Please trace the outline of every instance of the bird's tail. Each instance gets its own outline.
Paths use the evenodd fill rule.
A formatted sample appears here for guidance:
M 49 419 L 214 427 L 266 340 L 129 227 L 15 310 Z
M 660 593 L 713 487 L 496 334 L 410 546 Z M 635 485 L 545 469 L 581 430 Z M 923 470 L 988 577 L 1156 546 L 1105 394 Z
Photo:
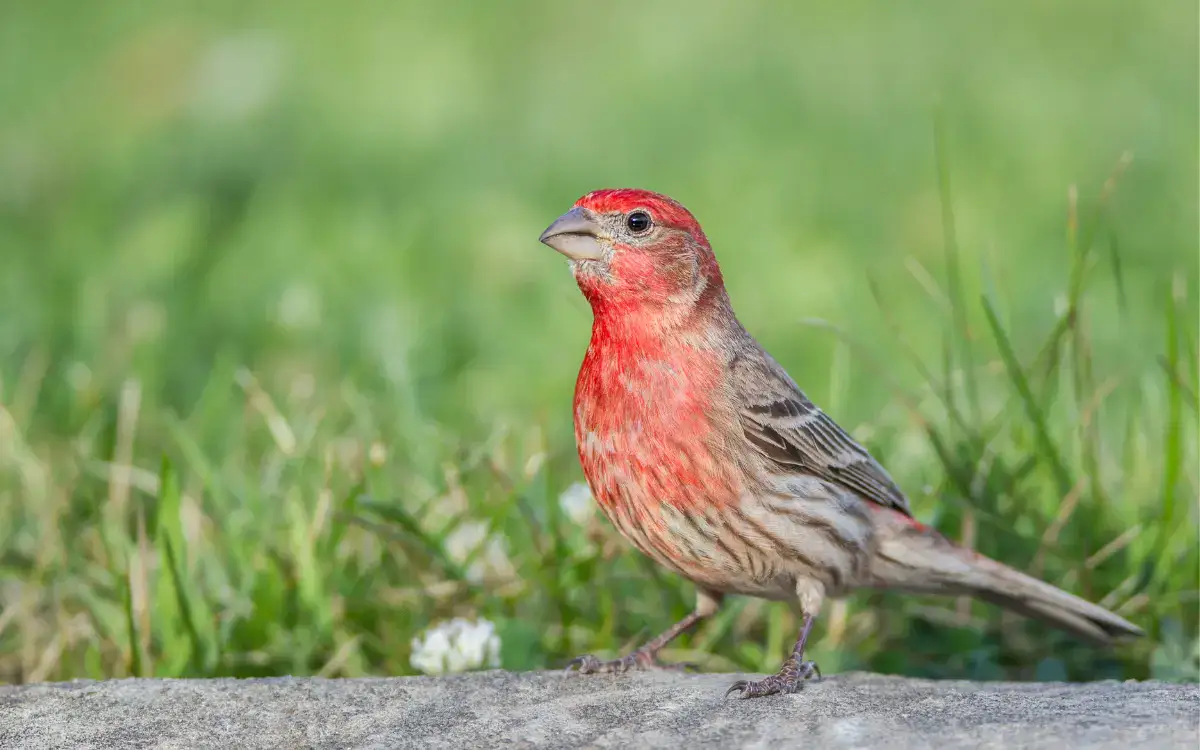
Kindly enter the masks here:
M 958 546 L 931 530 L 905 519 L 895 518 L 879 526 L 879 545 L 871 569 L 874 585 L 917 593 L 966 594 L 991 602 L 1023 615 L 1043 620 L 1090 642 L 1108 645 L 1121 637 L 1143 635 L 1143 631 L 1123 618 L 1103 608 L 984 556 Z

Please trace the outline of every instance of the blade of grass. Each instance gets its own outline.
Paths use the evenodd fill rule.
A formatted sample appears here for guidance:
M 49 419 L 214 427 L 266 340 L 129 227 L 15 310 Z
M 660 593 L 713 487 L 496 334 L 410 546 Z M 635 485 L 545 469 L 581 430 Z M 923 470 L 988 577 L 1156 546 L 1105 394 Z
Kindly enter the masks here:
M 1167 408 L 1163 458 L 1162 506 L 1160 517 L 1159 540 L 1154 549 L 1164 557 L 1170 541 L 1181 524 L 1176 522 L 1176 509 L 1177 489 L 1182 470 L 1182 392 L 1176 379 L 1167 377 Z M 1165 313 L 1167 334 L 1166 349 L 1166 361 L 1168 372 L 1175 372 L 1179 365 L 1179 325 L 1175 294 L 1166 294 L 1166 308 Z
M 187 664 L 192 673 L 201 674 L 216 662 L 215 638 L 208 631 L 203 636 L 197 624 L 197 610 L 204 609 L 202 596 L 193 590 L 192 579 L 181 572 L 184 562 L 181 557 L 186 552 L 186 543 L 181 524 L 181 495 L 177 476 L 168 457 L 164 455 L 161 461 L 157 515 L 159 525 L 157 539 L 163 554 L 181 620 L 191 646 L 191 656 Z
M 951 393 L 952 385 L 948 383 L 942 384 L 928 368 L 908 341 L 883 297 L 881 289 L 873 276 L 868 275 L 868 285 L 878 307 L 881 311 L 895 341 L 900 345 L 903 351 L 929 387 L 931 392 L 937 395 L 954 423 L 963 431 L 964 436 L 974 443 L 979 443 L 979 437 L 974 429 L 970 427 L 957 407 Z M 943 351 L 949 353 L 950 349 L 948 342 L 943 345 Z M 952 366 L 949 361 L 944 361 L 944 366 L 948 371 Z
M 1191 408 L 1194 412 L 1198 410 L 1197 395 L 1183 381 L 1183 376 L 1171 368 L 1172 366 L 1167 356 L 1159 355 L 1156 359 L 1164 373 L 1179 391 L 1180 396 Z
M 886 384 L 913 421 L 925 432 L 943 469 L 961 495 L 950 495 L 946 499 L 978 514 L 978 520 L 989 522 L 995 532 L 1020 537 L 1009 521 L 999 517 L 973 503 L 970 495 L 973 472 L 959 465 L 960 461 L 950 450 L 945 438 L 923 415 L 914 400 L 896 384 L 891 374 L 876 361 L 869 348 L 863 345 L 837 326 L 820 319 L 807 319 L 800 322 L 805 325 L 826 329 L 848 344 L 858 357 L 870 367 L 873 374 Z
M 425 552 L 448 576 L 456 581 L 466 583 L 465 573 L 454 561 L 450 559 L 440 544 L 423 530 L 417 520 L 398 503 L 385 504 L 360 496 L 357 502 L 358 507 L 398 526 L 408 535 L 417 541 Z M 375 528 L 368 521 L 365 528 Z M 353 517 L 361 523 L 364 519 Z
M 1128 302 L 1117 234 L 1114 230 L 1109 232 L 1109 254 L 1110 266 L 1117 294 L 1117 306 L 1120 317 L 1123 321 L 1128 315 Z
M 1087 317 L 1083 303 L 1088 256 L 1092 234 L 1087 237 L 1088 247 L 1079 246 L 1078 188 L 1072 183 L 1068 190 L 1067 248 L 1070 258 L 1070 309 L 1073 313 L 1069 339 L 1071 358 L 1070 374 L 1075 409 L 1081 413 L 1095 391 L 1090 350 L 1086 332 Z M 1097 421 L 1078 418 L 1076 424 L 1076 431 L 1082 456 L 1084 473 L 1089 479 L 1090 495 L 1098 502 L 1106 506 L 1099 457 Z M 1095 548 L 1092 524 L 1079 524 L 1079 532 L 1084 550 L 1091 550 Z M 1086 566 L 1078 569 L 1082 591 L 1091 593 L 1091 569 Z
M 1072 483 L 1055 444 L 1050 434 L 1045 416 L 1031 389 L 1027 378 L 1012 348 L 1011 343 L 990 301 L 985 297 L 982 301 L 986 318 L 995 339 L 1009 376 L 1020 397 L 1025 409 L 1026 416 L 1034 430 L 1039 445 L 1049 466 L 1052 477 L 1056 483 L 1060 497 L 1065 496 L 1070 491 Z
M 122 577 L 123 602 L 128 638 L 129 658 L 128 665 L 129 673 L 134 677 L 144 677 L 143 665 L 144 661 L 141 651 L 141 640 L 134 609 L 133 596 L 133 578 L 135 566 L 131 562 L 127 562 L 126 569 L 126 576 Z
M 343 519 L 354 516 L 358 509 L 358 498 L 366 495 L 367 484 L 365 479 L 360 479 L 343 497 L 338 510 L 331 514 L 329 531 L 324 537 L 321 554 L 323 559 L 330 559 L 334 558 L 349 526 Z
M 953 373 L 956 362 L 955 349 L 959 349 L 957 363 L 963 374 L 969 407 L 975 423 L 979 422 L 980 413 L 978 394 L 976 385 L 970 332 L 968 324 L 960 264 L 960 254 L 953 205 L 944 108 L 940 102 L 935 109 L 934 128 L 934 146 L 947 276 L 947 292 L 951 303 L 957 346 L 948 345 L 945 377 L 946 393 L 953 404 Z

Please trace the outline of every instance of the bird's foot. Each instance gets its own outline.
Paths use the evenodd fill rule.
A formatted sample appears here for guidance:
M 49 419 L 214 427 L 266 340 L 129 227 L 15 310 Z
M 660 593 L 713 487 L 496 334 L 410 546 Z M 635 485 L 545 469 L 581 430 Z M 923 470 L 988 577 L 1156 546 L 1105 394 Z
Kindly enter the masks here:
M 608 661 L 601 661 L 594 656 L 589 654 L 578 657 L 569 662 L 564 671 L 568 672 L 577 671 L 581 674 L 610 673 L 622 673 L 630 671 L 655 671 L 659 670 L 680 671 L 686 670 L 689 664 L 669 665 L 660 663 L 657 659 L 656 653 L 639 649 L 623 657 Z
M 739 692 L 739 698 L 751 698 L 777 694 L 786 694 L 799 692 L 806 681 L 815 675 L 819 680 L 821 674 L 817 665 L 811 661 L 800 661 L 794 653 L 784 664 L 778 673 L 757 681 L 739 681 L 733 684 L 726 693 L 725 698 L 735 692 Z

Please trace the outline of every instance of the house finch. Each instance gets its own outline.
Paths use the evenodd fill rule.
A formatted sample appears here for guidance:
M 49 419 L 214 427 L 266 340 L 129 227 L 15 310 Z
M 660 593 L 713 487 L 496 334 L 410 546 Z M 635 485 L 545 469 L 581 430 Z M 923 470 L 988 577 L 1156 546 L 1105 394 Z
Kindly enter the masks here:
M 1142 634 L 1137 627 L 1113 613 L 953 543 L 912 518 L 908 500 L 879 463 L 803 393 L 783 369 L 740 324 L 731 307 L 716 258 L 698 222 L 679 202 L 644 190 L 616 189 L 590 192 L 546 229 L 539 240 L 569 257 L 573 275 L 593 310 L 592 336 L 575 386 L 574 427 L 581 465 L 597 502 L 617 529 L 645 555 L 697 584 L 697 606 L 687 617 L 628 656 L 605 663 L 588 654 L 571 662 L 583 673 L 658 668 L 657 652 L 681 632 L 716 612 L 725 593 L 796 601 L 803 621 L 797 642 L 778 673 L 761 680 L 736 682 L 728 692 L 750 697 L 797 691 L 819 669 L 804 657 L 805 643 L 825 598 L 842 596 L 856 588 L 895 589 L 919 593 L 968 594 L 1047 621 L 1090 641 L 1108 643 L 1118 636 Z

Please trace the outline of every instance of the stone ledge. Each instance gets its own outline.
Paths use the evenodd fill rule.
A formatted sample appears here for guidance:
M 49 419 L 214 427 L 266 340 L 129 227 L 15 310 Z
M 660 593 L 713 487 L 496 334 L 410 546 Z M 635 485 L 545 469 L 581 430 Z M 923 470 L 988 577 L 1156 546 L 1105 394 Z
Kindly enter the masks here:
M 919 680 L 858 673 L 831 676 L 797 694 L 744 701 L 721 698 L 736 675 L 655 673 L 566 677 L 546 672 L 516 674 L 496 671 L 443 678 L 128 680 L 0 687 L 0 747 L 423 747 L 726 747 L 901 747 L 905 748 L 1012 747 L 1076 748 L 1115 747 L 1197 747 L 1200 706 L 1200 686 L 1159 683 L 983 683 Z

